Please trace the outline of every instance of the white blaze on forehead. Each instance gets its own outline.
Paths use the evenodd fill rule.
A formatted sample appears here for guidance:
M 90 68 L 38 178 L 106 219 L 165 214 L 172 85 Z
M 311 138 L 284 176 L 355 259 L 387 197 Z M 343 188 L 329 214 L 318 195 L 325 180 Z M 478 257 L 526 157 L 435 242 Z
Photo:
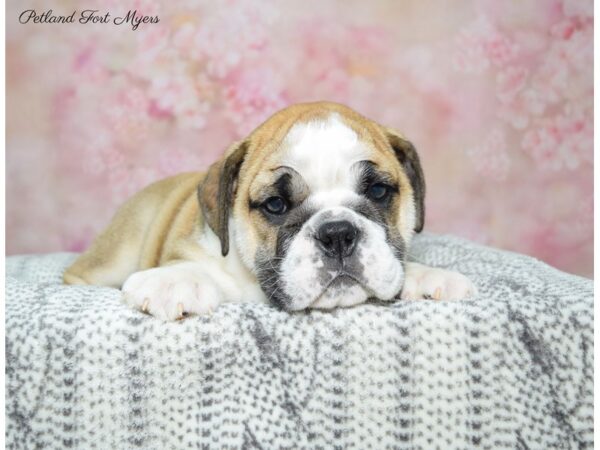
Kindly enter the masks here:
M 355 131 L 343 123 L 339 116 L 335 113 L 322 120 L 301 123 L 293 126 L 283 142 L 285 149 L 281 164 L 295 169 L 301 175 L 313 194 L 331 191 L 349 190 L 354 191 L 356 180 L 356 172 L 349 169 L 358 161 L 368 159 L 369 149 L 359 138 Z

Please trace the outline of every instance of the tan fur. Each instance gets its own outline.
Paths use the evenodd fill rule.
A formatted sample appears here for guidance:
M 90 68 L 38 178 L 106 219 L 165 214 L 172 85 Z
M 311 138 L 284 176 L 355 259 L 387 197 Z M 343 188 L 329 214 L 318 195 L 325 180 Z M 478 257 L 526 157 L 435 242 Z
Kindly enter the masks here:
M 197 172 L 180 174 L 157 182 L 147 187 L 127 201 L 117 212 L 107 229 L 97 237 L 89 249 L 78 258 L 64 273 L 64 282 L 68 284 L 90 284 L 120 287 L 127 277 L 133 272 L 166 264 L 173 260 L 189 258 L 193 252 L 202 252 L 198 245 L 192 240 L 192 234 L 202 226 L 202 218 L 196 197 L 196 189 L 206 174 Z M 192 247 L 187 248 L 186 243 Z
M 167 265 L 177 261 L 199 261 L 204 251 L 198 244 L 198 239 L 204 225 L 197 198 L 197 188 L 202 182 L 206 174 L 198 172 L 177 175 L 152 184 L 131 198 L 119 209 L 106 230 L 98 236 L 90 248 L 77 259 L 64 273 L 64 282 L 68 284 L 90 284 L 120 287 L 131 273 L 154 267 Z M 256 218 L 251 216 L 247 206 L 252 181 L 262 171 L 270 170 L 275 167 L 280 146 L 292 126 L 297 123 L 323 118 L 332 113 L 337 113 L 347 125 L 374 149 L 373 160 L 382 166 L 395 173 L 403 192 L 412 193 L 410 182 L 400 169 L 386 141 L 386 129 L 342 105 L 326 102 L 295 105 L 278 112 L 256 129 L 246 140 L 248 144 L 247 154 L 239 174 L 233 213 L 244 223 L 258 231 L 261 227 Z M 205 205 L 215 207 L 217 191 L 216 185 L 222 160 L 214 164 L 209 173 L 209 179 L 202 198 Z M 412 201 L 412 194 L 402 199 L 404 203 Z M 232 153 L 236 148 L 231 148 L 225 157 Z

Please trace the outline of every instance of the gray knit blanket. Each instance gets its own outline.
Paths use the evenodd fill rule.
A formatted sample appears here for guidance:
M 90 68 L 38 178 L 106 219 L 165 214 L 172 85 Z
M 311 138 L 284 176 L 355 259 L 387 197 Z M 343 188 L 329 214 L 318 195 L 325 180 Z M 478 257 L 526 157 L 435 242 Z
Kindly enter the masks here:
M 92 449 L 277 448 L 365 449 L 402 448 L 413 449 L 494 448 L 518 449 L 593 448 L 593 292 L 592 281 L 563 273 L 529 257 L 479 246 L 457 238 L 425 234 L 415 239 L 411 252 L 416 262 L 456 269 L 472 278 L 480 291 L 476 299 L 461 302 L 401 301 L 392 304 L 374 303 L 328 312 L 314 311 L 290 314 L 266 305 L 232 304 L 221 306 L 212 317 L 192 317 L 176 323 L 165 323 L 124 306 L 117 289 L 61 285 L 62 270 L 74 259 L 73 253 L 8 257 L 6 268 L 6 448 L 17 449 L 88 448 Z

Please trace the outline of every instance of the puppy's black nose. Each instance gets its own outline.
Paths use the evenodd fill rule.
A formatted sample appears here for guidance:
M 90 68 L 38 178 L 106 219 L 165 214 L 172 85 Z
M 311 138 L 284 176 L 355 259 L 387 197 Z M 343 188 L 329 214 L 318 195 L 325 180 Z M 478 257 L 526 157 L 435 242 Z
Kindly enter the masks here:
M 315 237 L 320 248 L 328 257 L 336 257 L 340 259 L 351 256 L 355 248 L 359 238 L 359 231 L 353 224 L 345 220 L 335 221 L 327 222 L 320 226 Z

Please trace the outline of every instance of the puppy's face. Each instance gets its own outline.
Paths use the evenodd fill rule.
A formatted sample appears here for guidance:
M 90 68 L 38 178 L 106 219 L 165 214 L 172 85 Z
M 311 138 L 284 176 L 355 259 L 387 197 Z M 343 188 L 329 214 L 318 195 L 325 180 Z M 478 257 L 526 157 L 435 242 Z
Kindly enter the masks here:
M 236 249 L 257 279 L 269 300 L 287 310 L 299 310 L 307 308 L 329 308 L 358 304 L 372 297 L 390 301 L 401 289 L 404 275 L 403 262 L 407 245 L 414 231 L 422 228 L 422 199 L 424 187 L 418 159 L 410 143 L 339 105 L 318 104 L 295 113 L 276 115 L 248 139 L 234 193 L 231 234 Z

